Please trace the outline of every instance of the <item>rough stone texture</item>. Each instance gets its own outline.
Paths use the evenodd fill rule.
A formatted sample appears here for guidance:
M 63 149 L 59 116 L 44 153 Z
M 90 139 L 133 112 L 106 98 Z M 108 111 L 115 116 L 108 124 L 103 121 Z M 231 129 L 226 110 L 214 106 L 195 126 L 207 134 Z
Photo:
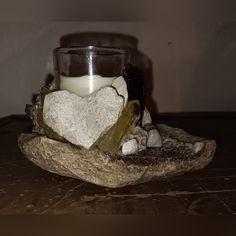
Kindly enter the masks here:
M 65 176 L 77 178 L 96 184 L 113 188 L 136 184 L 158 178 L 162 178 L 170 176 L 182 174 L 190 171 L 194 171 L 205 167 L 212 159 L 216 148 L 216 144 L 214 140 L 207 140 L 203 138 L 196 137 L 189 135 L 181 129 L 174 128 L 164 125 L 158 125 L 164 145 L 160 148 L 154 148 L 148 149 L 136 155 L 125 156 L 119 155 L 109 155 L 96 149 L 92 150 L 87 150 L 83 148 L 79 148 L 69 143 L 65 143 L 50 139 L 44 136 L 39 136 L 35 134 L 21 134 L 18 140 L 19 146 L 24 155 L 30 160 L 38 166 L 48 171 Z
M 104 152 L 107 152 L 111 154 L 117 154 L 117 153 L 120 149 L 120 148 L 125 141 L 127 136 L 131 133 L 132 130 L 136 125 L 140 117 L 140 108 L 139 101 L 135 100 L 128 101 L 128 102 L 126 106 L 123 110 L 121 115 L 118 120 L 108 131 L 108 132 L 101 136 L 93 146 L 94 147 L 96 147 Z
M 127 140 L 136 139 L 138 147 L 138 150 L 139 152 L 146 149 L 147 145 L 147 141 L 148 135 L 147 131 L 145 131 L 142 127 L 138 126 L 135 126 L 132 130 L 130 134 L 128 136 Z
M 83 98 L 67 91 L 58 91 L 47 94 L 45 97 L 43 109 L 43 118 L 45 123 L 57 133 L 73 144 L 82 146 L 88 149 L 94 144 L 101 134 L 105 132 L 117 121 L 124 106 L 124 98 L 118 95 L 115 89 L 111 87 L 105 87 L 94 93 L 90 96 Z
M 25 111 L 28 116 L 32 119 L 33 125 L 33 130 L 32 128 L 33 133 L 37 133 L 41 135 L 45 135 L 50 138 L 55 139 L 59 141 L 65 141 L 64 138 L 59 135 L 55 132 L 48 126 L 45 123 L 43 119 L 43 105 L 45 96 L 50 93 L 57 90 L 56 82 L 54 80 L 53 82 L 43 86 L 40 89 L 39 94 L 37 94 L 35 100 L 32 105 L 28 104 L 26 104 Z
M 128 98 L 128 94 L 127 85 L 125 79 L 121 76 L 117 78 L 113 81 L 112 87 L 113 86 L 115 88 L 119 95 L 123 96 L 125 101 L 125 105 L 124 106 L 127 104 Z

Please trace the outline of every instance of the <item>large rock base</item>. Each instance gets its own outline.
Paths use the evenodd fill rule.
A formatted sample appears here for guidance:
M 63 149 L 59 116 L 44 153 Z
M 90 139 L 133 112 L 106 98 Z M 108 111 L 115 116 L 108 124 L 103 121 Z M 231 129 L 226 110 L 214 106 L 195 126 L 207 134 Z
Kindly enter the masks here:
M 191 171 L 199 170 L 204 167 L 212 160 L 216 147 L 216 141 L 192 136 L 180 129 L 174 128 L 164 125 L 158 125 L 162 139 L 163 144 L 161 148 L 150 148 L 141 152 L 137 155 L 124 156 L 118 155 L 110 155 L 102 152 L 97 149 L 89 150 L 77 147 L 69 143 L 65 143 L 50 139 L 45 136 L 41 136 L 34 134 L 21 134 L 18 140 L 19 147 L 25 156 L 36 165 L 48 171 L 61 175 L 79 179 L 99 185 L 113 188 L 145 182 L 155 179 L 178 175 Z

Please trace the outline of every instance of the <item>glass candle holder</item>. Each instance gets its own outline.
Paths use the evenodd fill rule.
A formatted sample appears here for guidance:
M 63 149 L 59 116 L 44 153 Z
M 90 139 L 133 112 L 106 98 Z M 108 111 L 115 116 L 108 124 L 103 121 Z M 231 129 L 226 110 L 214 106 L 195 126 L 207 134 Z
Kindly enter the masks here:
M 55 67 L 56 81 L 57 85 L 60 90 L 67 90 L 76 94 L 82 97 L 86 96 L 98 90 L 102 87 L 111 86 L 116 77 L 122 76 L 124 71 L 125 67 L 129 60 L 129 54 L 126 50 L 115 48 L 108 48 L 89 46 L 87 47 L 80 47 L 62 48 L 58 48 L 54 50 Z

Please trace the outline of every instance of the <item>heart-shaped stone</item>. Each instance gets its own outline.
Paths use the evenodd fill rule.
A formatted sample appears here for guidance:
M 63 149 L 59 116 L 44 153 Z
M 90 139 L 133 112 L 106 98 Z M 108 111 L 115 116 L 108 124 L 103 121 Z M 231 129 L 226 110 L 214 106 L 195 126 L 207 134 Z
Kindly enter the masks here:
M 82 146 L 88 149 L 94 144 L 101 134 L 105 133 L 114 123 L 116 123 L 124 107 L 124 98 L 118 94 L 114 88 L 110 87 L 105 87 L 86 97 L 82 97 L 64 90 L 53 92 L 45 96 L 43 111 L 43 118 L 45 123 L 61 136 L 73 144 Z

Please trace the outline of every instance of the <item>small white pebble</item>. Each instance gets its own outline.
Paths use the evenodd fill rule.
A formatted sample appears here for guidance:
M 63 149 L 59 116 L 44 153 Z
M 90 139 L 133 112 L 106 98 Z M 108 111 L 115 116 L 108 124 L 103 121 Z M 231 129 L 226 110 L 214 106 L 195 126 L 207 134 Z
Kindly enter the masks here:
M 138 150 L 138 145 L 136 139 L 132 139 L 126 142 L 122 145 L 122 154 L 124 155 L 128 155 L 136 153 Z
M 160 147 L 162 146 L 162 142 L 161 137 L 157 129 L 153 129 L 149 131 L 148 134 L 147 147 Z

